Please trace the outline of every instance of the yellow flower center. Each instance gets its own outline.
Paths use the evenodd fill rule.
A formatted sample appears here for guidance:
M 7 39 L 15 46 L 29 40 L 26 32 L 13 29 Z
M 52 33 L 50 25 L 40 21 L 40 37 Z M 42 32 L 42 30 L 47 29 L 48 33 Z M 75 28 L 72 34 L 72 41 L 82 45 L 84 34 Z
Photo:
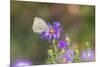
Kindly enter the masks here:
M 55 29 L 51 29 L 49 30 L 50 34 L 54 34 L 55 31 L 53 30 Z
M 65 58 L 64 58 L 60 61 L 63 63 L 67 63 L 67 59 Z

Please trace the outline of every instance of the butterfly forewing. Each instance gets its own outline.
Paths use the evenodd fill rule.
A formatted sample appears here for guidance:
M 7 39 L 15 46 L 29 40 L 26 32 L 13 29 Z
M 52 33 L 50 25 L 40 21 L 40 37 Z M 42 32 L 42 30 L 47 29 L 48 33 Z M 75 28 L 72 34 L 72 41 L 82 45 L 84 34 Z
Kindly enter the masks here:
M 48 28 L 48 26 L 46 22 L 42 19 L 38 17 L 35 17 L 34 19 L 33 26 L 34 27 L 32 27 L 34 32 L 36 33 L 40 33 L 39 34 L 47 30 Z

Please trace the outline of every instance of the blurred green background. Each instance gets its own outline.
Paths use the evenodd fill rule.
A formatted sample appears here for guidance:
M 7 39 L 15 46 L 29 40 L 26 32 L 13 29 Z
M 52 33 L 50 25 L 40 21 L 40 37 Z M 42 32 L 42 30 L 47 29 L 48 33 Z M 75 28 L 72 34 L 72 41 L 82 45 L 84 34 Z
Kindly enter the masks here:
M 90 42 L 90 47 L 94 47 L 92 48 L 95 49 L 95 6 L 85 5 L 80 5 L 66 4 L 48 3 L 33 2 L 17 1 L 11 1 L 11 24 L 11 43 L 11 63 L 15 63 L 13 62 L 17 59 L 25 58 L 26 59 L 30 59 L 33 63 L 34 64 L 45 64 L 45 62 L 47 58 L 47 56 L 48 42 L 44 40 L 41 40 L 38 34 L 35 34 L 32 29 L 33 21 L 34 17 L 37 16 L 41 17 L 42 18 L 47 22 L 51 23 L 52 25 L 53 21 L 59 21 L 64 27 L 64 32 L 68 34 L 72 41 L 72 44 L 76 44 L 74 47 L 76 46 L 76 48 L 83 49 L 85 48 L 84 45 L 85 42 Z

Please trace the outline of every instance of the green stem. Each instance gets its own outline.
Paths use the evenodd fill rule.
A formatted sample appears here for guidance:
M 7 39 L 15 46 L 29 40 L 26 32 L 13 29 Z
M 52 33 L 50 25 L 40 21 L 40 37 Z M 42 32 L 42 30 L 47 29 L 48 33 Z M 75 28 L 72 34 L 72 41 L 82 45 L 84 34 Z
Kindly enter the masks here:
M 56 63 L 53 57 L 51 55 L 51 58 L 54 64 Z
M 57 48 L 54 43 L 54 49 L 56 57 L 57 55 Z
M 55 61 L 57 57 L 58 56 L 57 52 L 58 53 L 57 47 L 54 39 L 52 42 L 53 43 L 54 55 L 54 61 Z M 57 62 L 55 62 L 55 63 L 56 63 Z
M 75 57 L 75 60 L 73 61 L 78 62 L 78 57 Z

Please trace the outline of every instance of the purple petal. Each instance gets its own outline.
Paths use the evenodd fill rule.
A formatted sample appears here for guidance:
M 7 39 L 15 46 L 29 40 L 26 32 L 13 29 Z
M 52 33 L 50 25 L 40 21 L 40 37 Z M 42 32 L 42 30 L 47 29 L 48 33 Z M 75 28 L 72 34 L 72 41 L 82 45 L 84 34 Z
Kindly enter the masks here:
M 51 26 L 49 22 L 48 25 L 49 26 L 47 27 L 52 28 L 52 24 Z
M 32 65 L 32 62 L 28 60 L 22 59 L 18 59 L 17 61 L 16 59 L 15 65 L 14 63 L 13 67 L 19 67 L 24 66 L 28 66 Z
M 90 50 L 83 50 L 81 56 L 81 60 L 84 61 L 94 61 L 94 50 L 88 49 Z
M 53 38 L 56 38 L 56 34 L 53 34 Z
M 52 37 L 53 36 L 48 36 L 48 40 L 50 41 Z
M 60 36 L 60 32 L 58 30 L 57 36 L 57 40 Z
M 74 59 L 75 53 L 73 49 L 69 49 L 69 47 L 66 51 L 66 54 L 65 52 L 64 56 L 67 60 L 68 61 L 73 61 Z
M 58 47 L 61 49 L 66 47 L 67 46 L 67 42 L 62 40 L 61 39 L 58 43 Z
M 57 29 L 58 28 L 60 27 L 60 23 L 58 22 L 54 22 L 53 27 Z

